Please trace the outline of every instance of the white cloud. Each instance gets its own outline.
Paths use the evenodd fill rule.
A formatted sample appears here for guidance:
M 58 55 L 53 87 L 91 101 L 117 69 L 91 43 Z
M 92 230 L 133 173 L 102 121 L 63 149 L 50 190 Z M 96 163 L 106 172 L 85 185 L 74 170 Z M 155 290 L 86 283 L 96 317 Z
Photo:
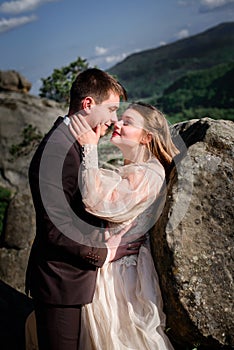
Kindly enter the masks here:
M 182 30 L 178 32 L 175 36 L 178 38 L 176 39 L 180 39 L 187 38 L 189 36 L 189 32 L 188 29 L 182 29 Z
M 198 3 L 199 7 L 199 11 L 202 12 L 207 12 L 215 10 L 221 10 L 229 5 L 234 4 L 234 0 L 198 0 L 200 1 L 194 0 L 177 0 L 178 5 L 181 6 L 196 6 Z
M 111 55 L 101 55 L 91 58 L 88 59 L 90 64 L 93 66 L 96 65 L 102 69 L 106 69 L 111 66 L 121 61 L 125 58 L 126 58 L 128 54 L 126 53 L 119 53 L 121 54 Z M 110 51 L 109 48 L 108 51 Z
M 95 53 L 96 55 L 92 57 L 89 57 L 88 60 L 91 66 L 92 66 L 96 65 L 102 69 L 106 69 L 123 60 L 128 56 L 132 54 L 143 50 L 141 49 L 135 49 L 131 52 L 119 52 L 120 48 L 115 47 L 115 48 L 111 47 L 107 48 L 96 46 L 95 49 Z
M 91 64 L 100 66 L 101 65 L 102 67 L 107 65 L 114 64 L 126 58 L 127 54 L 128 53 L 113 53 L 113 50 L 117 51 L 116 50 L 116 48 L 114 49 L 110 47 L 108 48 L 101 46 L 97 46 L 94 48 L 95 54 L 95 56 L 91 58 L 89 58 L 89 60 Z
M 127 54 L 126 53 L 122 53 L 117 55 L 112 55 L 105 57 L 105 61 L 109 64 L 118 63 L 116 62 L 122 61 L 125 57 L 126 59 Z
M 142 49 L 135 49 L 131 52 L 124 52 L 114 55 L 110 55 L 105 57 L 105 62 L 108 64 L 114 64 L 119 62 L 123 60 L 130 55 L 134 54 L 135 53 L 143 51 Z
M 215 9 L 221 8 L 232 3 L 234 3 L 234 0 L 200 0 L 201 7 L 201 11 L 211 11 Z
M 0 33 L 6 32 L 10 30 L 25 24 L 35 21 L 37 18 L 36 16 L 32 15 L 30 16 L 26 16 L 15 18 L 3 19 L 5 18 L 0 19 Z
M 103 47 L 97 46 L 95 48 L 95 54 L 99 56 L 105 55 L 108 51 L 108 49 Z
M 45 3 L 56 1 L 58 0 L 17 0 L 15 1 L 11 1 L 3 2 L 0 6 L 0 12 L 8 14 L 18 14 L 20 13 L 34 10 L 40 6 Z
M 167 44 L 165 41 L 160 41 L 159 46 L 163 46 Z

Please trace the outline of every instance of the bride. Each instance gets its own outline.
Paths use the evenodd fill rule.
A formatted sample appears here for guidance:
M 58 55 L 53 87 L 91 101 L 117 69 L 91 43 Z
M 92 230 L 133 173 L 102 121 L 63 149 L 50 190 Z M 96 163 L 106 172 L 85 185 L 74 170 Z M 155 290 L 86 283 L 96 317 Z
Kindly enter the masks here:
M 98 168 L 98 161 L 97 144 L 100 136 L 98 126 L 95 132 L 91 130 L 85 130 L 84 118 L 73 116 L 71 120 L 70 129 L 72 134 L 82 146 L 83 152 L 83 158 L 80 177 L 80 186 L 84 203 L 87 211 L 108 221 L 108 226 L 105 239 L 110 235 L 115 235 L 123 228 L 132 223 L 126 235 L 139 233 L 139 237 L 146 233 L 147 239 L 141 247 L 138 255 L 126 256 L 114 262 L 105 264 L 99 269 L 93 303 L 84 306 L 82 313 L 82 325 L 80 349 L 89 350 L 123 350 L 127 349 L 173 350 L 172 345 L 164 332 L 165 324 L 165 317 L 158 279 L 151 254 L 149 240 L 149 231 L 161 213 L 164 204 L 166 192 L 166 179 L 172 159 L 179 152 L 171 140 L 170 133 L 167 122 L 162 113 L 152 106 L 138 102 L 130 104 L 122 116 L 122 120 L 116 123 L 110 141 L 122 151 L 124 159 L 124 165 L 115 171 Z

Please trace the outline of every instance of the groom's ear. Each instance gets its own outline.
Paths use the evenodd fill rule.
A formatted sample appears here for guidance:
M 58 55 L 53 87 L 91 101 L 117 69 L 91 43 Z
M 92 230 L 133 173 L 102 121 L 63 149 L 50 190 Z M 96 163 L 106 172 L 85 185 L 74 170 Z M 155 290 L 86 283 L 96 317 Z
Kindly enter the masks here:
M 88 96 L 84 98 L 82 102 L 82 109 L 88 114 L 90 113 L 91 109 L 92 106 L 95 105 L 95 102 L 93 98 L 89 96 Z

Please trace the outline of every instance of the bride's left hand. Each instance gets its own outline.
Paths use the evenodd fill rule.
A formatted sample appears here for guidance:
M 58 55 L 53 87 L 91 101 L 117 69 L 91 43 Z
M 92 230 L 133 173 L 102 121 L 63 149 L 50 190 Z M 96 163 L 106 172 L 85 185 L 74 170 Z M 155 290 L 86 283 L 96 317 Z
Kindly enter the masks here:
M 87 144 L 97 144 L 99 140 L 100 136 L 100 125 L 98 125 L 95 129 L 95 131 L 93 130 L 92 129 L 83 116 L 78 114 L 79 115 L 74 115 L 70 116 L 70 121 L 69 127 L 70 131 L 74 137 L 79 143 L 81 146 Z

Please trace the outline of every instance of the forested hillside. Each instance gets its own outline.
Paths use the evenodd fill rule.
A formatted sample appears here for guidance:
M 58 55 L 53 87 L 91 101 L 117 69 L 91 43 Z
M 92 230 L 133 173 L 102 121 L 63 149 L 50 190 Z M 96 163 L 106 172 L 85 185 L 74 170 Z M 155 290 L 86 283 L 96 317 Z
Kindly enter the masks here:
M 164 111 L 172 121 L 175 121 L 193 118 L 195 113 L 197 117 L 210 116 L 216 119 L 234 119 L 234 102 L 233 95 L 234 81 L 233 77 L 234 63 L 234 22 L 221 24 L 202 33 L 158 48 L 145 51 L 131 55 L 120 63 L 108 70 L 108 72 L 117 76 L 127 89 L 130 100 L 141 99 L 156 105 Z
M 169 116 L 173 117 L 172 121 L 178 121 L 186 119 L 191 119 L 195 117 L 203 117 L 208 116 L 214 119 L 229 119 L 234 120 L 234 62 L 231 63 L 221 64 L 208 69 L 192 72 L 175 81 L 171 86 L 164 90 L 162 97 L 151 101 L 154 105 L 155 104 Z

